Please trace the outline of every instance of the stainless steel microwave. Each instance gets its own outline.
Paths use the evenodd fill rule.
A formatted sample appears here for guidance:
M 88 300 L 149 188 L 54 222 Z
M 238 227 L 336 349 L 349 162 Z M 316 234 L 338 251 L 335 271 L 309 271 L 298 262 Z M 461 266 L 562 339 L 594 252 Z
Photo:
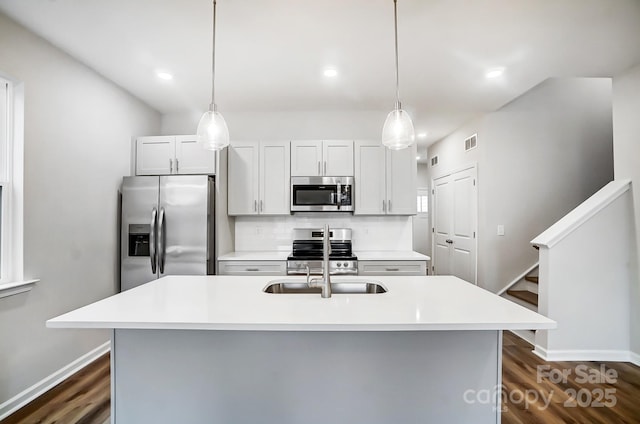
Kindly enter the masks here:
M 337 211 L 352 212 L 354 209 L 353 197 L 354 177 L 291 177 L 291 212 Z

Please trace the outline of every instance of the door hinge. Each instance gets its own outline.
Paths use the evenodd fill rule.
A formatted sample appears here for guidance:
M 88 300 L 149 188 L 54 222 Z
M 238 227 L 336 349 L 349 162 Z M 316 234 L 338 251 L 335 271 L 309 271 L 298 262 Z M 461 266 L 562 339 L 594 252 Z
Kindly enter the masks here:
M 473 186 L 477 185 L 476 184 L 476 180 L 474 178 L 473 180 Z
M 436 232 L 435 231 L 434 227 L 432 227 L 432 233 Z
M 473 235 L 474 240 L 476 237 L 476 233 L 474 230 Z
M 432 195 L 436 194 L 435 193 L 435 191 L 433 188 L 432 190 Z

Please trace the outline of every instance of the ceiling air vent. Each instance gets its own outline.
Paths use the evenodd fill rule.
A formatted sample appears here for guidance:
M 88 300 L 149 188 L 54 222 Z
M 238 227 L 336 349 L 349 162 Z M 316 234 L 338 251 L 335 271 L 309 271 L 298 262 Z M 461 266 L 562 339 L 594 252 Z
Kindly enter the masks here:
M 438 164 L 438 156 L 435 156 L 431 158 L 431 165 L 432 167 Z
M 470 138 L 465 139 L 465 151 L 468 151 L 476 147 L 477 145 L 477 134 L 475 134 L 469 137 Z

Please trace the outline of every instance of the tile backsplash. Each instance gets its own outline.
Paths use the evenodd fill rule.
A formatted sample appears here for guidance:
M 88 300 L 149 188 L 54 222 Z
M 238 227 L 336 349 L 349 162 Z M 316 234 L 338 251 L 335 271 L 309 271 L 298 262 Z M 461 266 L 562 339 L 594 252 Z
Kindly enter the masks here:
M 321 228 L 326 224 L 334 228 L 352 228 L 353 251 L 402 251 L 412 250 L 412 222 L 410 216 L 356 216 L 349 214 L 308 213 L 283 216 L 235 217 L 235 251 L 290 251 L 292 247 L 292 233 L 294 228 Z

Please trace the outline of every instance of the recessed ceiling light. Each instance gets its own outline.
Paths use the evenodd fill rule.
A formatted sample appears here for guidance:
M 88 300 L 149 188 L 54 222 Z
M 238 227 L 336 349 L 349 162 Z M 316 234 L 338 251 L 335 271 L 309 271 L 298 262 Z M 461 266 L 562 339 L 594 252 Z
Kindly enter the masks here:
M 157 71 L 156 73 L 157 77 L 163 80 L 171 80 L 173 79 L 173 75 L 167 72 L 163 71 Z
M 485 73 L 485 77 L 489 79 L 492 79 L 500 77 L 504 74 L 505 69 L 503 68 L 495 68 L 489 70 Z
M 418 138 L 423 139 L 427 137 L 427 133 L 425 132 L 420 132 L 422 133 L 418 133 L 417 136 Z
M 323 73 L 325 77 L 327 77 L 331 78 L 336 77 L 338 73 L 336 69 L 330 68 L 326 68 Z
M 421 156 L 417 155 L 419 156 L 416 156 L 416 160 L 420 160 Z

